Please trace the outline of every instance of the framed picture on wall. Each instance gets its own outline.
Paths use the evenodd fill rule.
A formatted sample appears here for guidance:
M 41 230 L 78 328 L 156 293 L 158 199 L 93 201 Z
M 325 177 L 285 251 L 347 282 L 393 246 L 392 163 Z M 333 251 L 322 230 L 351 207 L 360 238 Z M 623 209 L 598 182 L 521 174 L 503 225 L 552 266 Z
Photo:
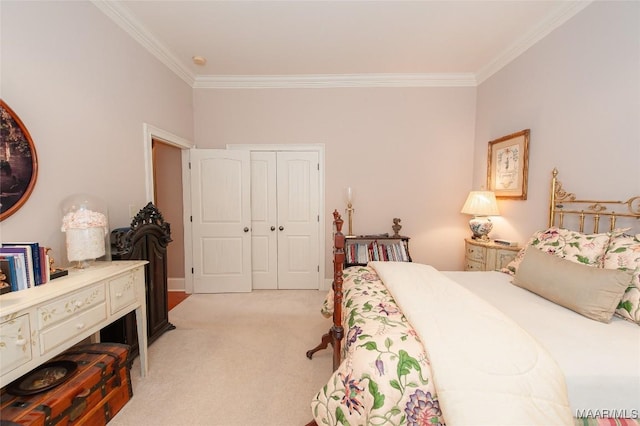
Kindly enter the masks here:
M 4 101 L 0 100 L 0 211 L 0 221 L 5 219 L 17 211 L 29 197 L 35 185 L 37 174 L 37 158 L 34 144 L 28 131 L 20 119 Z
M 487 188 L 495 193 L 497 198 L 527 200 L 527 192 L 528 165 L 530 129 L 526 129 L 489 142 L 488 151 Z

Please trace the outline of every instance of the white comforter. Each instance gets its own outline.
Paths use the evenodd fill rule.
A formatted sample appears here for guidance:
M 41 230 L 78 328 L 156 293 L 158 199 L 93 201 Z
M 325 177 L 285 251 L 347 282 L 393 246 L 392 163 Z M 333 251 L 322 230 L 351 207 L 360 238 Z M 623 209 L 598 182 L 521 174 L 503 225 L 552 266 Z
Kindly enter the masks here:
M 573 424 L 563 374 L 551 356 L 528 334 L 515 323 L 495 308 L 428 265 L 399 262 L 370 262 L 425 345 L 432 366 L 433 378 L 444 417 L 448 426 L 465 425 L 522 425 Z

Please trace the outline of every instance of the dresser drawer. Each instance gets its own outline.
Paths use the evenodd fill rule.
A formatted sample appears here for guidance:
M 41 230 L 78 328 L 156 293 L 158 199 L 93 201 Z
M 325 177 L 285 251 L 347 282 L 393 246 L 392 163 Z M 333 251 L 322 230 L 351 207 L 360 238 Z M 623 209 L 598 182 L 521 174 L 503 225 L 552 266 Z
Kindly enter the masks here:
M 122 276 L 110 280 L 108 284 L 110 305 L 110 313 L 114 314 L 126 307 L 136 302 L 136 293 L 135 282 L 137 275 L 135 270 Z
M 106 303 L 92 304 L 90 308 L 76 314 L 64 321 L 46 329 L 40 333 L 41 353 L 42 355 L 62 344 L 73 339 L 77 336 L 86 334 L 87 330 L 107 319 L 106 308 Z
M 2 359 L 2 373 L 4 374 L 28 362 L 32 359 L 31 339 L 31 333 L 28 313 L 0 323 L 0 359 Z
M 77 292 L 70 296 L 62 298 L 38 308 L 39 329 L 43 330 L 69 318 L 74 316 L 79 313 L 100 304 L 105 304 L 105 288 L 104 283 L 102 283 Z
M 466 262 L 465 267 L 465 271 L 481 271 L 485 270 L 485 266 L 484 263 L 479 261 L 475 261 L 467 259 Z
M 466 248 L 466 255 L 467 259 L 471 261 L 475 261 L 484 262 L 485 260 L 485 253 L 486 251 L 484 247 L 481 247 L 468 244 Z

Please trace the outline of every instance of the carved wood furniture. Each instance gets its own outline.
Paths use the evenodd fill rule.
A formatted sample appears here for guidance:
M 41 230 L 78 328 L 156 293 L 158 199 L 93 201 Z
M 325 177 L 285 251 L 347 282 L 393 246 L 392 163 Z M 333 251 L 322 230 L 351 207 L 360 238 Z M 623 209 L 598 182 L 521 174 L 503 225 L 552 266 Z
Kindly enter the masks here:
M 139 332 L 137 337 L 139 343 L 141 376 L 147 376 L 146 307 L 144 287 L 144 261 L 123 261 L 119 262 L 97 262 L 89 268 L 80 270 L 72 269 L 68 276 L 57 279 L 53 282 L 0 296 L 0 387 L 3 387 L 86 338 L 92 336 L 102 328 L 125 315 L 133 311 Z
M 321 337 L 321 343 L 314 348 L 306 352 L 306 356 L 311 360 L 314 353 L 327 348 L 330 343 L 333 348 L 333 370 L 336 370 L 340 363 L 341 349 L 341 342 L 344 335 L 344 330 L 342 324 L 342 297 L 343 299 L 342 286 L 343 280 L 342 275 L 345 259 L 345 237 L 341 230 L 344 222 L 337 210 L 333 212 L 335 229 L 334 238 L 334 272 L 332 288 L 334 296 L 333 324 L 329 331 Z
M 143 259 L 149 261 L 145 267 L 145 286 L 147 310 L 147 328 L 148 344 L 152 343 L 166 331 L 176 328 L 168 321 L 167 280 L 167 246 L 171 242 L 170 229 L 170 224 L 165 222 L 163 216 L 150 201 L 132 220 L 130 228 L 122 228 L 114 230 L 111 235 L 112 257 L 115 260 Z M 130 314 L 101 331 L 101 340 L 132 345 L 131 354 L 132 359 L 138 354 L 138 341 L 135 320 Z

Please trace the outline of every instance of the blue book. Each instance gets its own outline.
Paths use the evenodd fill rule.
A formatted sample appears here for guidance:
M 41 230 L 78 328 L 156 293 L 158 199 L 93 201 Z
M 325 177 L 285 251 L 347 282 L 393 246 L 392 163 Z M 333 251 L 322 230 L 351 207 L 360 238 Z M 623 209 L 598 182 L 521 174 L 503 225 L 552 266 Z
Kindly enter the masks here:
M 13 291 L 17 291 L 17 283 L 16 278 L 15 259 L 12 257 L 5 257 L 0 259 L 0 269 L 5 276 L 0 285 L 0 294 L 7 293 Z
M 26 247 L 30 249 L 31 253 L 31 261 L 32 265 L 30 265 L 33 271 L 34 281 L 34 285 L 39 285 L 43 283 L 43 277 L 41 269 L 41 263 L 40 254 L 39 243 L 35 242 L 13 242 L 11 243 L 3 243 L 2 246 L 5 247 Z
M 34 278 L 31 254 L 30 248 L 26 247 L 20 247 L 2 246 L 0 249 L 0 254 L 18 254 L 22 256 L 21 269 L 25 272 L 26 276 L 26 288 L 34 287 L 35 283 L 35 278 Z
M 27 277 L 25 265 L 26 263 L 25 258 L 23 253 L 0 253 L 0 258 L 5 259 L 10 259 L 14 267 L 16 280 L 15 281 L 15 291 L 22 290 L 28 288 Z

